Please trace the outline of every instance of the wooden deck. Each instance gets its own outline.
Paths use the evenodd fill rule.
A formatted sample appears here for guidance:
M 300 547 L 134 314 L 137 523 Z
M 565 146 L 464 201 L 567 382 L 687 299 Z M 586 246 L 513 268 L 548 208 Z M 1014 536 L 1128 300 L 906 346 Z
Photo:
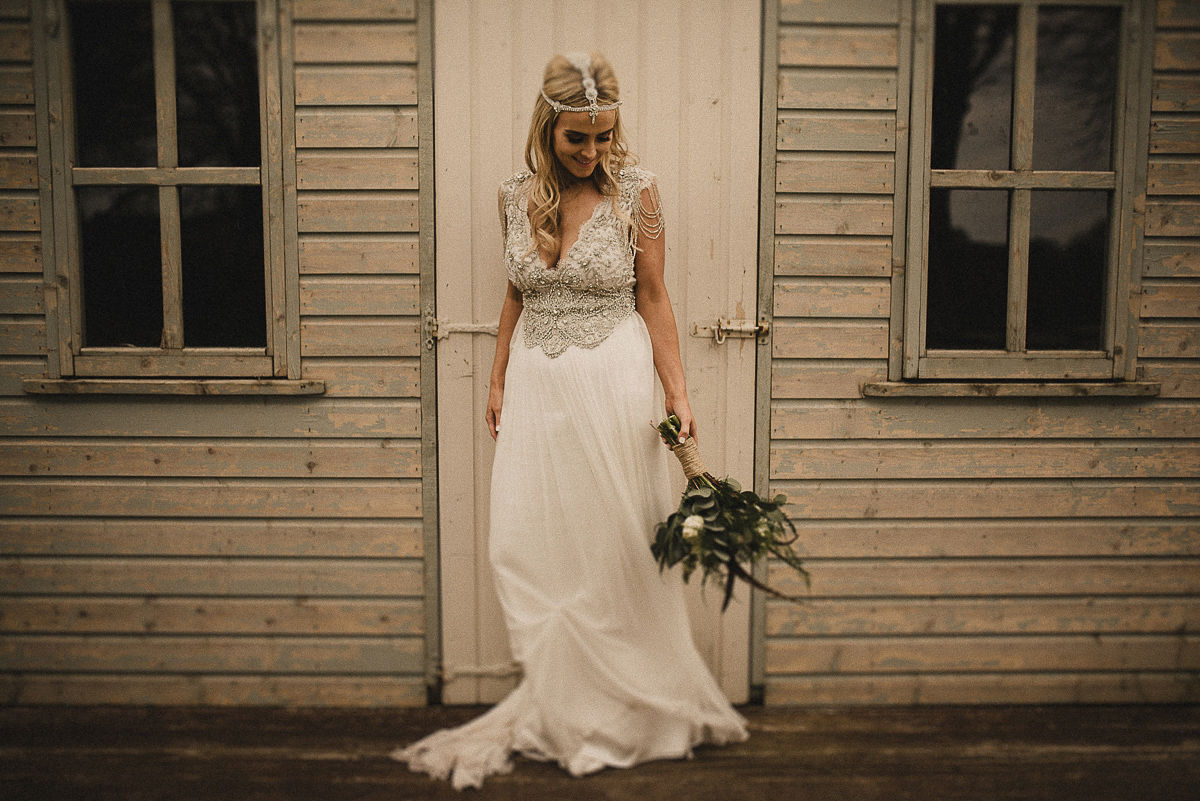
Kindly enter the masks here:
M 699 749 L 694 760 L 652 763 L 629 770 L 609 770 L 585 779 L 571 779 L 555 766 L 520 760 L 512 774 L 491 779 L 477 797 L 492 799 L 575 801 L 741 800 L 870 801 L 874 799 L 1092 801 L 1192 801 L 1200 797 L 1200 706 L 955 707 L 822 709 L 746 708 L 753 734 L 745 745 Z M 285 799 L 303 801 L 446 799 L 468 797 L 386 758 L 392 748 L 442 726 L 463 722 L 479 712 L 476 708 L 358 709 L 12 707 L 0 709 L 0 798 L 13 801 L 170 799 L 176 801 Z

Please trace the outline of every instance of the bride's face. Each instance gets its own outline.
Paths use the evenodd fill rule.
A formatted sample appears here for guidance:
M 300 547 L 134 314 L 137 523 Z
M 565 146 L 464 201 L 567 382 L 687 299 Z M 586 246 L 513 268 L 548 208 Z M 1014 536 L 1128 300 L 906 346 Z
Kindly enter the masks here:
M 555 156 L 568 172 L 577 178 L 586 178 L 591 176 L 600 160 L 607 154 L 611 146 L 612 133 L 616 123 L 616 110 L 598 113 L 593 123 L 588 112 L 562 112 L 558 114 L 554 129 L 554 146 Z

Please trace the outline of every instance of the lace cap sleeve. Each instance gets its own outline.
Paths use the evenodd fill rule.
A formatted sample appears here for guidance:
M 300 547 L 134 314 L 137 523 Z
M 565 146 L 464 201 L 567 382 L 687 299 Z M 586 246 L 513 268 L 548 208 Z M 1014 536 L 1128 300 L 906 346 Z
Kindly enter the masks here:
M 661 236 L 664 226 L 664 218 L 655 174 L 637 167 L 625 169 L 625 185 L 623 194 L 627 194 L 627 205 L 632 221 L 631 240 L 636 250 L 639 236 L 657 239 Z
M 528 171 L 522 171 L 501 182 L 498 194 L 498 201 L 502 232 L 502 241 L 507 242 L 508 216 L 509 210 L 516 207 L 516 197 L 518 190 L 531 175 Z

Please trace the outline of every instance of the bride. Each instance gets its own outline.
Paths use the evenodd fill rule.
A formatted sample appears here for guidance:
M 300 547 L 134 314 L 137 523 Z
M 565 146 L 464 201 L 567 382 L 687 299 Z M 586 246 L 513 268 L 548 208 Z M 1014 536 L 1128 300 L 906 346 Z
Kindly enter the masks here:
M 505 700 L 465 726 L 440 731 L 391 754 L 414 770 L 453 780 L 454 787 L 480 786 L 486 776 L 512 770 L 511 754 L 556 761 L 573 775 L 689 754 L 696 744 L 740 741 L 748 737 L 744 721 L 723 696 L 692 642 L 679 575 L 660 574 L 648 547 L 653 530 L 677 505 L 669 483 L 668 453 L 650 424 L 663 417 L 664 400 L 655 387 L 655 370 L 665 393 L 665 411 L 680 417 L 681 437 L 696 436 L 681 362 L 676 324 L 664 282 L 663 217 L 654 175 L 635 166 L 622 135 L 617 81 L 610 65 L 600 53 L 555 56 L 546 67 L 526 145 L 527 170 L 502 182 L 499 201 L 508 286 L 502 309 L 486 419 L 496 445 L 492 479 L 489 553 L 514 657 L 523 667 L 523 680 Z

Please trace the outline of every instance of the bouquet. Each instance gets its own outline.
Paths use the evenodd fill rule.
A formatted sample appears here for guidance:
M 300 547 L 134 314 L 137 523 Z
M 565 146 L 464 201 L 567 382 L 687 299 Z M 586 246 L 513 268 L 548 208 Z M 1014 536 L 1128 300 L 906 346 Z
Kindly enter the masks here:
M 768 501 L 749 491 L 745 491 L 732 479 L 718 480 L 705 470 L 694 439 L 679 440 L 680 420 L 672 415 L 655 427 L 680 461 L 688 481 L 678 509 L 658 526 L 651 549 L 662 571 L 682 562 L 685 583 L 697 568 L 702 568 L 702 583 L 714 576 L 724 581 L 723 613 L 729 604 L 737 578 L 780 599 L 799 600 L 796 596 L 785 595 L 756 579 L 751 572 L 754 562 L 766 556 L 774 556 L 796 569 L 809 584 L 809 577 L 792 545 L 797 537 L 796 529 L 782 511 L 787 497 L 781 494 Z

